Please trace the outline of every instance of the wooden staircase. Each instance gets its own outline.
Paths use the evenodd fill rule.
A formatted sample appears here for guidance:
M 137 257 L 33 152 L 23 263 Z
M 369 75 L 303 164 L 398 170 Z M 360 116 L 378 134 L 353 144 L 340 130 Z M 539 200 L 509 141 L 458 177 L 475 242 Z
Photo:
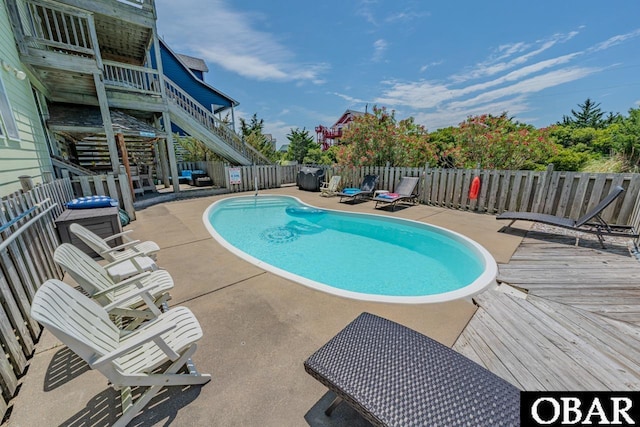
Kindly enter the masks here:
M 235 164 L 243 165 L 260 164 L 272 164 L 265 156 L 249 144 L 245 143 L 238 135 L 206 108 L 200 104 L 192 97 L 165 76 L 164 80 L 171 121 L 195 138 L 201 141 L 214 152 Z

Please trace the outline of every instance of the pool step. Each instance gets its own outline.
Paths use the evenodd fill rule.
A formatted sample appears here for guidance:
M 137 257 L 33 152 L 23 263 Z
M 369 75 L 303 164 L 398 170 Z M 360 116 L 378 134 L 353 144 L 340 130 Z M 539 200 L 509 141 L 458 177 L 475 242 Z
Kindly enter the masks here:
M 262 207 L 278 207 L 276 206 L 286 207 L 290 206 L 290 202 L 275 199 L 271 199 L 263 198 L 257 197 L 259 198 L 251 198 L 232 200 L 224 203 L 223 208 L 239 208 L 259 206 Z

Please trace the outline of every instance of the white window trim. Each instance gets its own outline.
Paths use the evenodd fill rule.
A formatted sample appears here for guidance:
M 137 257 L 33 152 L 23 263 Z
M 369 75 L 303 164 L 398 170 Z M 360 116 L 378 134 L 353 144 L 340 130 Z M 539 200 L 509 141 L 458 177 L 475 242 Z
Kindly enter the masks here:
M 0 106 L 4 100 L 6 103 L 6 108 L 8 108 L 8 112 L 4 112 L 2 108 L 0 108 L 0 138 L 4 138 L 16 141 L 20 141 L 19 130 L 13 112 L 6 88 L 3 81 L 1 74 L 0 77 L 0 97 L 3 97 L 4 99 L 0 101 Z M 11 126 L 6 125 L 9 123 L 15 130 L 15 135 L 11 135 Z M 8 113 L 8 117 L 4 117 L 7 115 L 3 113 Z

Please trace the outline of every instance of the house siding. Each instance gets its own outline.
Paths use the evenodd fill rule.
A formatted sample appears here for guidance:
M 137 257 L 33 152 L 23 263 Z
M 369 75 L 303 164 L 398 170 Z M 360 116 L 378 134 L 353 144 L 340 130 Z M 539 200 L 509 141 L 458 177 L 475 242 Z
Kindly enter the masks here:
M 5 196 L 21 188 L 18 177 L 24 175 L 31 176 L 35 182 L 41 182 L 43 171 L 52 171 L 51 162 L 46 142 L 45 135 L 38 113 L 29 79 L 18 80 L 12 72 L 0 67 L 0 77 L 3 81 L 18 129 L 20 140 L 11 139 L 6 135 L 0 138 L 0 197 Z M 0 2 L 0 59 L 20 70 L 25 70 L 20 61 L 7 11 L 5 2 Z
M 201 72 L 200 75 L 194 74 L 199 78 L 194 78 L 189 71 L 191 71 L 184 67 L 172 53 L 160 43 L 161 60 L 164 74 L 172 81 L 184 90 L 202 105 L 208 108 L 213 104 L 227 108 L 233 107 L 232 100 L 224 97 L 214 92 L 211 88 L 207 86 L 203 78 L 204 76 Z

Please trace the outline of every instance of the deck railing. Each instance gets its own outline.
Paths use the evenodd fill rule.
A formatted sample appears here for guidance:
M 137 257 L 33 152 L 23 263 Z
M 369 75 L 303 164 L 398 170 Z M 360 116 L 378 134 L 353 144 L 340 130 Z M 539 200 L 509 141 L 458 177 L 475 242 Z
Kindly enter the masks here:
M 107 87 L 124 90 L 128 92 L 136 92 L 150 95 L 161 96 L 161 91 L 159 71 L 149 68 L 136 66 L 110 61 L 103 61 L 104 71 L 104 83 Z
M 26 1 L 27 25 L 24 25 L 25 39 L 29 45 L 40 49 L 45 48 L 52 50 L 85 55 L 91 57 L 95 56 L 91 26 L 92 22 L 88 14 L 68 8 L 53 7 L 44 3 L 33 1 Z
M 205 128 L 216 135 L 225 143 L 254 163 L 260 164 L 271 163 L 261 153 L 250 145 L 245 143 L 228 125 L 218 118 L 210 111 L 177 85 L 165 76 L 164 77 L 166 94 L 169 101 L 180 107 L 183 111 Z

